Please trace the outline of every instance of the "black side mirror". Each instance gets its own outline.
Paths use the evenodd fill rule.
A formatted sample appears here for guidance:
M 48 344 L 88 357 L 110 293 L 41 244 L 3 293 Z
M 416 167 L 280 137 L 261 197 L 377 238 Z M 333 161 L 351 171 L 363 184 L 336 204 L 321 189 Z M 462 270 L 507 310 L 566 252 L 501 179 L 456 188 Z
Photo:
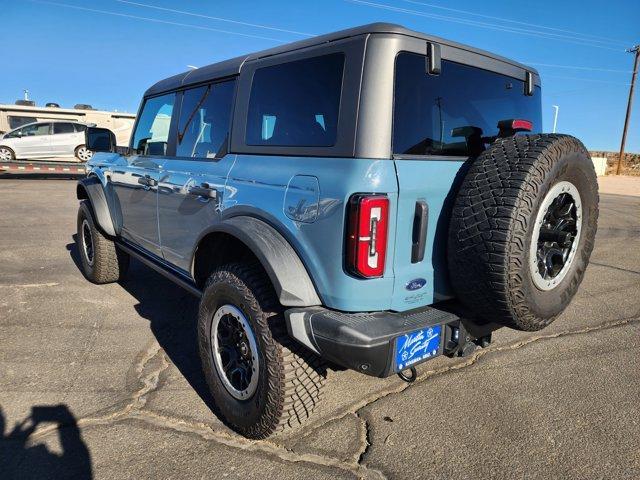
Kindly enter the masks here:
M 114 133 L 108 129 L 104 128 L 91 127 L 87 127 L 85 131 L 85 142 L 86 148 L 94 152 L 116 152 L 116 138 Z

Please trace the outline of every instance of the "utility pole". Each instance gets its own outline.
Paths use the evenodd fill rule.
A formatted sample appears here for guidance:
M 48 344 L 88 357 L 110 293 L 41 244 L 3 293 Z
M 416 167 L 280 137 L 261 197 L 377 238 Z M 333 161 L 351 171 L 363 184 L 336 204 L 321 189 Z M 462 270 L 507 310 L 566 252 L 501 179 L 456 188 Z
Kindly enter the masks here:
M 622 160 L 623 160 L 627 133 L 631 112 L 635 83 L 637 75 L 638 65 L 640 54 L 640 45 L 637 45 L 626 51 L 630 53 L 635 53 L 634 65 L 631 82 L 624 126 L 620 150 L 616 171 L 616 175 L 620 174 Z
M 553 105 L 554 111 L 554 115 L 553 128 L 552 133 L 556 133 L 557 121 L 558 117 L 559 107 L 558 105 Z

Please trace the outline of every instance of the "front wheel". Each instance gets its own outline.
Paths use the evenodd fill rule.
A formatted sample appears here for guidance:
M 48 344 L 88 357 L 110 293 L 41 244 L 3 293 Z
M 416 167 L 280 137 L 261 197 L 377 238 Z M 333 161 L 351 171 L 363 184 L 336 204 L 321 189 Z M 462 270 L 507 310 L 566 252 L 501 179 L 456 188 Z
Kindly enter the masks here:
M 93 152 L 86 147 L 85 145 L 81 145 L 76 148 L 74 154 L 76 158 L 77 159 L 82 162 L 85 162 L 91 159 L 93 155 Z
M 2 146 L 0 148 L 0 161 L 10 161 L 15 160 L 15 154 L 10 148 Z
M 129 264 L 129 255 L 118 248 L 114 242 L 103 235 L 101 231 L 95 226 L 90 204 L 84 199 L 80 204 L 77 219 L 77 231 L 76 242 L 78 249 L 83 273 L 87 279 L 96 284 L 112 283 L 123 279 L 127 272 Z
M 259 265 L 247 266 L 239 264 L 229 264 L 214 271 L 208 281 L 200 303 L 198 325 L 200 355 L 204 374 L 219 414 L 230 427 L 246 437 L 260 439 L 301 423 L 310 415 L 319 400 L 326 373 L 320 359 L 291 340 L 286 331 L 282 310 L 272 286 Z

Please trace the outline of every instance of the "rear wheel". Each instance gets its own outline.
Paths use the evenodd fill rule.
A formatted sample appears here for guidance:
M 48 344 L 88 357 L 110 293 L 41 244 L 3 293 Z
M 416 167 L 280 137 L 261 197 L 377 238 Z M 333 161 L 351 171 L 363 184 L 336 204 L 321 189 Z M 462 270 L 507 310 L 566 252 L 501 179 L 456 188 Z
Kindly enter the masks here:
M 15 160 L 15 153 L 9 148 L 4 146 L 0 146 L 0 161 L 10 161 Z
M 484 321 L 498 323 L 524 330 L 538 330 L 552 322 L 568 305 L 582 280 L 594 244 L 598 213 L 597 179 L 589 154 L 579 140 L 566 135 L 518 135 L 498 140 L 472 163 L 463 181 L 455 201 L 450 225 L 448 258 L 451 282 L 458 299 Z
M 77 220 L 77 234 L 76 241 L 83 272 L 87 279 L 97 284 L 112 283 L 123 279 L 126 275 L 129 264 L 129 255 L 119 249 L 113 241 L 103 235 L 95 225 L 92 212 L 88 202 L 84 199 L 80 204 Z
M 219 414 L 230 427 L 247 437 L 259 439 L 300 424 L 311 414 L 319 400 L 326 373 L 320 359 L 291 340 L 286 331 L 281 307 L 271 284 L 260 267 L 230 264 L 216 270 L 209 278 L 201 300 L 199 312 L 199 347 L 203 370 Z
M 91 150 L 87 149 L 85 145 L 81 145 L 76 148 L 74 153 L 76 158 L 81 162 L 85 162 L 91 159 L 93 153 Z

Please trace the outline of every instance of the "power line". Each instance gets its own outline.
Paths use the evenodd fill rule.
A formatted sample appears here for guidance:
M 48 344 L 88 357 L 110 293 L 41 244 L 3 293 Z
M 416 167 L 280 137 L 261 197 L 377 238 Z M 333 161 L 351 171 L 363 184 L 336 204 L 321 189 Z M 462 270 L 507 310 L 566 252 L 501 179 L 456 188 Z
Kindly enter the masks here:
M 358 4 L 422 17 L 436 19 L 456 23 L 512 33 L 562 41 L 588 47 L 604 49 L 618 52 L 622 52 L 623 50 L 593 43 L 589 43 L 586 39 L 582 41 L 570 38 L 560 38 L 555 34 L 493 24 L 473 20 L 463 19 L 442 15 L 423 12 L 361 0 L 345 0 L 345 1 Z
M 153 5 L 147 4 L 126 0 L 113 0 L 123 4 L 127 4 L 141 7 L 163 11 L 196 17 L 231 23 L 246 26 L 265 29 L 278 32 L 287 33 L 309 37 L 315 36 L 312 34 L 284 29 L 260 24 L 256 24 L 234 20 L 226 18 L 206 15 L 193 12 L 185 11 Z
M 591 71 L 609 72 L 620 73 L 631 73 L 631 70 L 624 70 L 608 69 L 591 67 L 579 66 L 562 65 L 541 63 L 531 62 L 521 62 L 527 65 L 535 66 L 548 67 L 559 68 L 580 70 Z
M 279 43 L 285 43 L 283 40 L 267 37 L 213 28 L 164 20 L 108 11 L 95 9 L 74 5 L 55 2 L 44 0 L 27 0 L 32 2 L 44 4 L 90 12 L 120 17 L 157 23 L 177 26 L 221 33 L 271 41 Z
M 603 80 L 595 79 L 580 77 L 565 76 L 551 75 L 545 75 L 544 78 L 551 78 L 571 80 L 578 81 L 582 81 L 599 83 L 615 85 L 624 86 L 629 86 L 629 83 L 614 82 Z
M 553 91 L 545 90 L 544 93 L 546 96 L 553 97 L 557 97 L 561 96 L 564 98 L 567 96 L 585 92 L 592 92 L 594 87 L 590 86 L 591 87 L 575 89 L 559 91 Z
M 411 0 L 401 0 L 407 3 L 426 6 L 433 8 L 465 14 L 473 16 L 501 21 L 521 25 L 567 33 L 583 37 L 589 37 L 599 42 L 623 45 L 627 43 L 619 40 L 577 32 L 569 30 L 546 26 L 519 21 L 501 17 L 494 16 L 458 9 Z
M 602 45 L 599 45 L 592 40 L 582 39 L 578 39 L 572 36 L 563 35 L 539 31 L 489 23 L 437 14 L 429 13 L 365 1 L 359 0 L 346 0 L 355 3 L 364 4 L 370 6 L 398 12 L 419 16 L 468 25 L 494 30 L 531 36 L 542 38 L 553 39 L 581 45 L 599 48 L 616 51 L 620 51 L 620 49 L 616 49 Z

